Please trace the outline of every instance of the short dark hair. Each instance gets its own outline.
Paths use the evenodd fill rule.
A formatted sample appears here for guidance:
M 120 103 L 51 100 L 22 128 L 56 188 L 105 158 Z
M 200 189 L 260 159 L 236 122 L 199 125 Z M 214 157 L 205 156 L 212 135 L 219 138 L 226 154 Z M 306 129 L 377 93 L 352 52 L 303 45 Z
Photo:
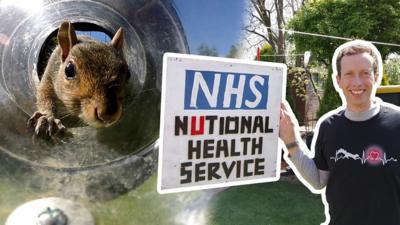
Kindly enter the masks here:
M 348 56 L 360 54 L 365 53 L 367 53 L 372 56 L 373 60 L 373 65 L 374 75 L 378 75 L 378 60 L 377 56 L 374 52 L 369 46 L 358 43 L 357 44 L 351 45 L 346 47 L 341 50 L 337 56 L 336 61 L 337 76 L 341 76 L 341 61 L 344 56 Z

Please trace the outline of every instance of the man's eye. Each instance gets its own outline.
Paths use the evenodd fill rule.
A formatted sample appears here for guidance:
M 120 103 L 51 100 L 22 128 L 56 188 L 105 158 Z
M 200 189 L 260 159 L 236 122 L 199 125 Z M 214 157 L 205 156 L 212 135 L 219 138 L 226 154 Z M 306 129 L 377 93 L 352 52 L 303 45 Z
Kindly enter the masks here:
M 370 71 L 366 71 L 362 74 L 365 76 L 370 76 L 371 74 L 371 72 Z

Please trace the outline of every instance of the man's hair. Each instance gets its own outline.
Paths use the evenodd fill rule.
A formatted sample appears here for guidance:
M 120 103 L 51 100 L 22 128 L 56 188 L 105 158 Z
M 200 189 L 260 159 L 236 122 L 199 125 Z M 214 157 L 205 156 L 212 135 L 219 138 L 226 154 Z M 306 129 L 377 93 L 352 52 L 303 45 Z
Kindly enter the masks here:
M 377 76 L 378 74 L 378 60 L 377 56 L 371 48 L 370 46 L 364 45 L 360 43 L 356 43 L 356 44 L 348 46 L 342 49 L 337 56 L 336 61 L 337 76 L 341 76 L 341 61 L 344 56 L 348 56 L 360 54 L 365 53 L 367 53 L 372 56 L 373 60 L 373 67 L 374 75 Z

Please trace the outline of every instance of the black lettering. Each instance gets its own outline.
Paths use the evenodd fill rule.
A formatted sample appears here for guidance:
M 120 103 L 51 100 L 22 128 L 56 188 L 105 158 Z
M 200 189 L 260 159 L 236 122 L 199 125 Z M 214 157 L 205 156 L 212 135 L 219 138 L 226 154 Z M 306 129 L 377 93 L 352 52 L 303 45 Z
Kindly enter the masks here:
M 230 145 L 231 150 L 230 152 L 230 156 L 240 156 L 240 151 L 236 152 L 234 151 L 236 150 L 235 145 L 235 139 L 232 139 L 231 142 L 231 147 Z
M 193 154 L 195 154 L 195 159 L 199 159 L 201 156 L 201 141 L 199 140 L 196 141 L 196 146 L 193 146 L 193 140 L 189 140 L 188 145 L 188 159 L 193 159 Z
M 243 164 L 244 168 L 243 176 L 245 177 L 252 176 L 253 174 L 253 173 L 248 171 L 249 165 L 250 164 L 251 164 L 255 161 L 252 159 L 247 159 L 249 160 L 244 160 L 244 166 Z
M 240 139 L 243 144 L 243 155 L 247 155 L 247 149 L 249 148 L 247 148 L 249 141 L 250 143 L 250 138 L 242 138 Z
M 234 161 L 229 165 L 231 166 L 227 167 L 227 163 L 226 162 L 222 162 L 222 167 L 227 178 L 229 178 L 229 177 L 233 170 L 236 164 L 236 162 Z
M 258 154 L 262 154 L 263 138 L 264 137 L 259 137 L 258 140 L 258 144 L 257 142 L 257 138 L 253 138 L 252 141 L 252 155 Z M 256 154 L 256 150 L 258 149 L 258 151 Z
M 183 179 L 181 179 L 180 183 L 182 184 L 191 183 L 192 181 L 192 171 L 187 169 L 187 167 L 191 167 L 192 166 L 192 162 L 184 162 L 186 163 L 181 163 L 181 167 L 180 171 L 181 173 L 181 177 L 183 176 L 187 176 Z
M 222 178 L 221 177 L 217 172 L 220 167 L 220 163 L 209 163 L 208 166 L 208 180 L 212 180 L 213 178 L 218 179 Z
M 195 165 L 195 182 L 204 181 L 205 179 L 205 173 L 206 173 L 205 169 L 201 169 L 201 167 L 205 167 L 206 163 L 204 162 L 202 162 Z
M 225 121 L 224 117 L 220 117 L 220 121 L 218 122 L 220 122 L 219 127 L 219 134 L 222 135 L 224 134 L 224 121 Z
M 223 157 L 228 157 L 229 155 L 228 143 L 227 140 L 219 140 L 217 141 L 216 152 L 216 158 L 220 158 L 221 156 L 221 152 L 223 152 Z
M 236 177 L 239 178 L 241 177 L 241 161 L 236 161 L 236 166 L 237 164 L 236 171 Z
M 264 174 L 264 170 L 265 166 L 264 165 L 265 159 L 263 158 L 256 158 L 255 161 L 255 170 L 254 175 L 262 175 Z
M 216 116 L 206 116 L 205 119 L 209 121 L 209 134 L 213 134 L 214 132 L 214 125 L 215 119 L 216 121 L 218 117 Z
M 240 133 L 251 133 L 251 130 L 252 118 L 253 117 L 249 116 L 247 118 L 244 116 L 242 116 L 241 119 L 241 124 Z
M 269 116 L 265 117 L 265 133 L 273 133 L 273 129 L 269 128 L 269 117 L 267 117 Z
M 239 128 L 239 117 L 232 117 L 228 116 L 226 119 L 225 128 L 225 133 L 228 134 L 238 134 Z M 231 124 L 233 124 L 233 128 L 231 128 Z
M 256 133 L 258 128 L 259 130 L 260 131 L 258 132 L 263 133 L 264 129 L 263 128 L 263 123 L 262 119 L 263 120 L 261 116 L 256 116 L 254 121 L 253 128 L 253 133 Z
M 212 139 L 207 139 L 209 140 L 204 140 L 204 141 L 203 158 L 205 159 L 214 157 L 213 152 L 212 154 L 212 150 L 214 150 L 214 140 Z
M 183 116 L 183 122 L 180 118 L 180 116 L 175 116 L 175 136 L 179 136 L 180 135 L 180 131 L 182 131 L 182 135 L 187 135 L 188 129 L 188 118 L 187 116 Z

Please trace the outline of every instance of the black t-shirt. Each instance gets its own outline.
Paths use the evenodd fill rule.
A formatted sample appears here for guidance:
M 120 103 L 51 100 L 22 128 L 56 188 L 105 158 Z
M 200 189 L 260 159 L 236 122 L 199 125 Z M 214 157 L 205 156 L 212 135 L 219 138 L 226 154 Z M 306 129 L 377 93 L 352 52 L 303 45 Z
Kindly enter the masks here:
M 369 120 L 358 122 L 347 119 L 342 111 L 331 116 L 321 123 L 315 147 L 315 156 L 314 160 L 318 169 L 330 171 L 329 178 L 326 189 L 326 194 L 331 220 L 330 225 L 400 225 L 400 111 L 381 105 L 380 112 Z

